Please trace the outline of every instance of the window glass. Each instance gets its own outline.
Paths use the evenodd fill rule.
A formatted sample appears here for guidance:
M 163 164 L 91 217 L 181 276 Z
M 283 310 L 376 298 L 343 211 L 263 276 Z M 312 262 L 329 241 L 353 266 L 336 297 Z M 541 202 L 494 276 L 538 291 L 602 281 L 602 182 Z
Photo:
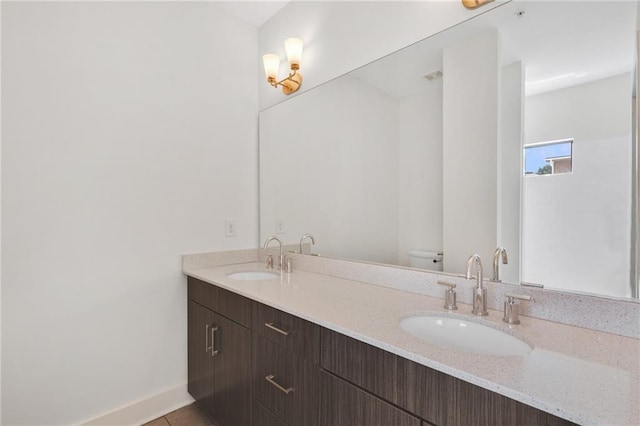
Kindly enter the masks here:
M 552 175 L 572 172 L 572 149 L 573 139 L 538 143 L 524 146 L 524 171 L 525 175 Z

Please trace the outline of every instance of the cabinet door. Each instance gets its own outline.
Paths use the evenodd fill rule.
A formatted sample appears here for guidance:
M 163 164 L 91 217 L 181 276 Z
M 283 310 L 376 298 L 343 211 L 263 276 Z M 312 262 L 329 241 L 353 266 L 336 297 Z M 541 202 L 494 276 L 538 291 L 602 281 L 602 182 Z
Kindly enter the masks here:
M 379 426 L 393 425 L 398 426 L 421 426 L 421 421 L 417 418 L 370 394 L 322 370 L 321 372 L 320 426 L 352 426 L 356 425 Z
M 214 312 L 214 323 L 216 327 L 212 342 L 214 354 L 214 388 L 212 400 L 212 416 L 220 426 L 246 426 L 250 424 L 250 392 L 251 376 L 250 372 L 251 354 L 251 331 Z
M 211 403 L 214 391 L 213 378 L 213 365 L 214 361 L 210 349 L 212 333 L 211 327 L 214 322 L 214 314 L 209 310 L 192 301 L 189 301 L 188 308 L 188 391 L 198 403 L 201 408 L 213 416 L 211 408 Z

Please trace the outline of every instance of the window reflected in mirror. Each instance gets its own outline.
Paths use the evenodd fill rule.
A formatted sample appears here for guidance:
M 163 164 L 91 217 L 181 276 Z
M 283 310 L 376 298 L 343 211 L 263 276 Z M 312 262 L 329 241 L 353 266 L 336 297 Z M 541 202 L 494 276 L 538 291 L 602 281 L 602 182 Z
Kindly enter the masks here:
M 573 139 L 567 139 L 563 140 L 535 143 L 524 146 L 524 174 L 529 176 L 542 175 L 553 175 L 571 173 L 573 161 L 572 157 L 573 145 Z

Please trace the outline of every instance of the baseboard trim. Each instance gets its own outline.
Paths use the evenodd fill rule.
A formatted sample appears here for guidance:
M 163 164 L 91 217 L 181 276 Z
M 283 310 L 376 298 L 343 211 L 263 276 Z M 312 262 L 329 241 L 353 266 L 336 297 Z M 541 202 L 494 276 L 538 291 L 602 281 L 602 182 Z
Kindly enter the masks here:
M 186 383 L 149 397 L 119 408 L 111 412 L 104 414 L 85 422 L 81 423 L 84 426 L 140 425 L 153 420 L 173 411 L 193 403 L 194 399 L 188 394 Z

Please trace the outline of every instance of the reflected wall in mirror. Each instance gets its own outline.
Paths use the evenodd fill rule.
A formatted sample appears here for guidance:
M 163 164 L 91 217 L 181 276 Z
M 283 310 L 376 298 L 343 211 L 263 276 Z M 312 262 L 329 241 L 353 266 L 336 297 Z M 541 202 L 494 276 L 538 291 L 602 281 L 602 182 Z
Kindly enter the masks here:
M 494 250 L 500 245 L 508 250 L 508 264 L 500 265 L 502 281 L 538 283 L 548 287 L 618 297 L 634 297 L 637 290 L 634 211 L 636 186 L 633 104 L 637 5 L 635 1 L 581 3 L 578 14 L 574 2 L 510 2 L 260 113 L 260 241 L 279 231 L 286 243 L 295 243 L 308 231 L 316 237 L 315 249 L 320 255 L 381 263 L 423 267 L 454 274 L 462 273 L 469 254 L 480 253 L 489 278 Z

